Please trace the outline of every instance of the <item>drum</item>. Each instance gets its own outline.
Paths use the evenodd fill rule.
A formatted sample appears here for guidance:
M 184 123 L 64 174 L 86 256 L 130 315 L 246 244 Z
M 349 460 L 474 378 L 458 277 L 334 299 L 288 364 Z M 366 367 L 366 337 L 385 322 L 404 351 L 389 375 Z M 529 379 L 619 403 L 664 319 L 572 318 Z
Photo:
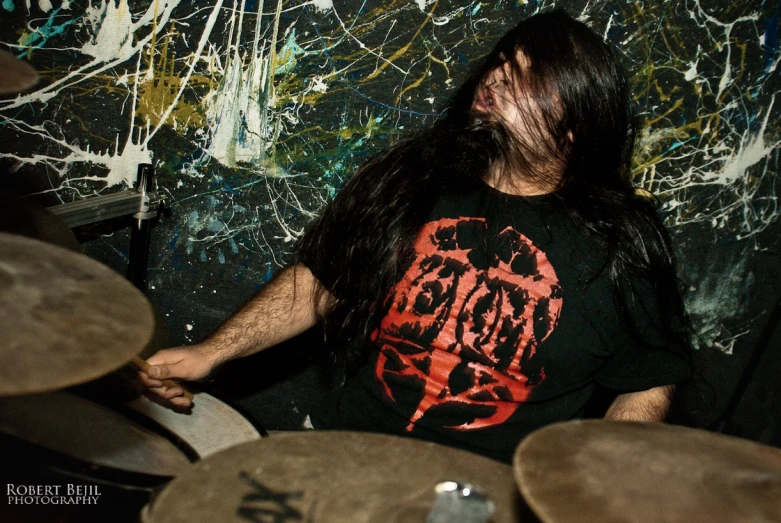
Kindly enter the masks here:
M 199 459 L 204 458 L 235 445 L 259 439 L 265 432 L 258 422 L 248 415 L 244 415 L 224 401 L 206 392 L 196 392 L 192 410 L 185 414 L 173 411 L 152 401 L 143 395 L 126 404 L 134 411 L 154 421 L 174 436 L 176 440 L 186 445 Z

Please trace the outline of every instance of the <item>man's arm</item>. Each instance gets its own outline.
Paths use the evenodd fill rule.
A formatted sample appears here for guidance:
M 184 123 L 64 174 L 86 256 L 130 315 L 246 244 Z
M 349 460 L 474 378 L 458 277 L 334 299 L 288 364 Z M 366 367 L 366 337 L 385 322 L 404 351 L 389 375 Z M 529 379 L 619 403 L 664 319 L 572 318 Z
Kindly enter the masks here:
M 653 422 L 663 422 L 671 407 L 675 385 L 670 385 L 652 388 L 644 391 L 621 394 L 612 403 L 604 417 L 607 420 Z
M 217 366 L 227 361 L 256 353 L 302 333 L 316 324 L 318 315 L 324 313 L 333 300 L 332 296 L 325 292 L 316 307 L 313 301 L 313 292 L 318 282 L 310 270 L 301 264 L 285 268 L 263 287 L 259 293 L 220 326 L 210 337 L 196 345 L 162 350 L 148 359 L 150 366 L 146 373 L 139 372 L 140 380 L 154 392 L 180 406 L 189 406 L 190 401 L 181 396 L 183 392 L 180 387 L 169 388 L 164 386 L 160 380 L 173 378 L 195 380 L 205 377 Z

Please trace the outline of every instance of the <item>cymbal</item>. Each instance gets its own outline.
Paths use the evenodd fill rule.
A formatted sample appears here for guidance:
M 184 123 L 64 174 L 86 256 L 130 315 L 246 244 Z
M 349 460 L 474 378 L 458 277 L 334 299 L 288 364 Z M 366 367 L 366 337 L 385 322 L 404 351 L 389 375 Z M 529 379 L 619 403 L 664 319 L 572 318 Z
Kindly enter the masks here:
M 80 252 L 80 245 L 72 230 L 58 217 L 36 202 L 4 189 L 0 189 L 0 231 L 41 240 L 45 242 L 67 248 L 76 252 Z
M 684 427 L 660 424 L 584 420 L 555 424 L 536 431 L 521 442 L 514 456 L 514 470 L 516 481 L 526 501 L 544 523 L 599 522 L 761 522 L 781 521 L 781 450 L 745 440 Z
M 308 521 L 320 523 L 379 523 L 424 522 L 435 501 L 435 487 L 439 482 L 452 481 L 473 484 L 495 504 L 493 523 L 517 523 L 519 519 L 516 504 L 519 496 L 513 482 L 511 466 L 457 449 L 413 439 L 379 434 L 333 431 L 304 431 L 279 434 L 264 439 L 235 446 L 198 462 L 169 483 L 154 500 L 142 519 L 146 523 L 260 521 Z
M 187 455 L 165 435 L 117 411 L 66 391 L 56 391 L 49 393 L 0 398 L 0 432 L 14 436 L 20 440 L 70 457 L 92 466 L 159 477 L 161 482 L 184 471 L 192 464 Z
M 0 332 L 4 338 L 0 350 L 0 395 L 18 395 L 53 390 L 85 382 L 104 375 L 122 366 L 146 346 L 153 332 L 153 315 L 149 304 L 143 294 L 117 273 L 84 255 L 36 240 L 0 232 Z
M 38 81 L 38 74 L 29 64 L 16 58 L 11 54 L 0 49 L 0 71 L 3 71 L 0 75 L 0 94 L 7 94 L 19 92 L 27 89 L 35 85 Z

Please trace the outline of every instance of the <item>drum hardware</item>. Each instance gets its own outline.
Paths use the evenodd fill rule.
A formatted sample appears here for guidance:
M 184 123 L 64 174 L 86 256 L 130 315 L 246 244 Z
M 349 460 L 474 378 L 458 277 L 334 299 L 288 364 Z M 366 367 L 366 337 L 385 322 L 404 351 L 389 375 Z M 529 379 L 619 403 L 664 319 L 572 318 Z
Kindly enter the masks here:
M 136 219 L 131 229 L 130 247 L 128 269 L 128 279 L 138 288 L 144 292 L 146 291 L 148 262 L 152 220 L 157 217 L 158 212 L 165 204 L 165 198 L 155 191 L 156 180 L 153 166 L 149 164 L 140 164 L 138 168 L 136 190 L 142 197 L 141 208 L 132 216 Z
M 152 190 L 148 190 L 154 183 L 154 167 L 149 164 L 138 164 L 138 180 L 135 188 L 112 194 L 96 196 L 77 201 L 47 207 L 48 211 L 59 217 L 65 224 L 72 228 L 114 218 L 126 216 L 132 216 L 138 219 L 148 219 L 156 217 L 159 210 L 164 207 L 166 200 L 164 196 Z
M 473 485 L 469 484 L 462 484 L 452 481 L 446 481 L 435 485 L 436 498 L 434 505 L 428 515 L 426 523 L 451 523 L 455 521 L 463 523 L 488 523 L 491 519 L 495 508 L 493 502 Z
M 166 197 L 155 190 L 156 182 L 154 168 L 151 164 L 138 164 L 136 188 L 113 194 L 93 197 L 77 201 L 49 207 L 47 209 L 62 220 L 66 225 L 72 228 L 105 220 L 127 216 L 135 218 L 131 232 L 128 269 L 128 279 L 140 290 L 145 291 L 151 226 L 153 220 L 166 205 Z

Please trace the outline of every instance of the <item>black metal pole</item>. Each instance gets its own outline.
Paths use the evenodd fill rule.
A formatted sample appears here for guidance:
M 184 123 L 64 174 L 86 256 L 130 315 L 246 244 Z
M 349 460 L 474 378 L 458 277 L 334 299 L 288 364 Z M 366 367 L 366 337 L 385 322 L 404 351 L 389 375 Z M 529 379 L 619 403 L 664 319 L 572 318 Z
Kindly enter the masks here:
M 146 292 L 147 282 L 147 273 L 149 253 L 151 222 L 156 213 L 145 212 L 141 210 L 133 216 L 134 218 L 131 232 L 128 269 L 128 278 L 141 292 Z M 155 179 L 154 167 L 150 164 L 139 164 L 138 171 L 136 189 L 143 194 L 154 191 Z

